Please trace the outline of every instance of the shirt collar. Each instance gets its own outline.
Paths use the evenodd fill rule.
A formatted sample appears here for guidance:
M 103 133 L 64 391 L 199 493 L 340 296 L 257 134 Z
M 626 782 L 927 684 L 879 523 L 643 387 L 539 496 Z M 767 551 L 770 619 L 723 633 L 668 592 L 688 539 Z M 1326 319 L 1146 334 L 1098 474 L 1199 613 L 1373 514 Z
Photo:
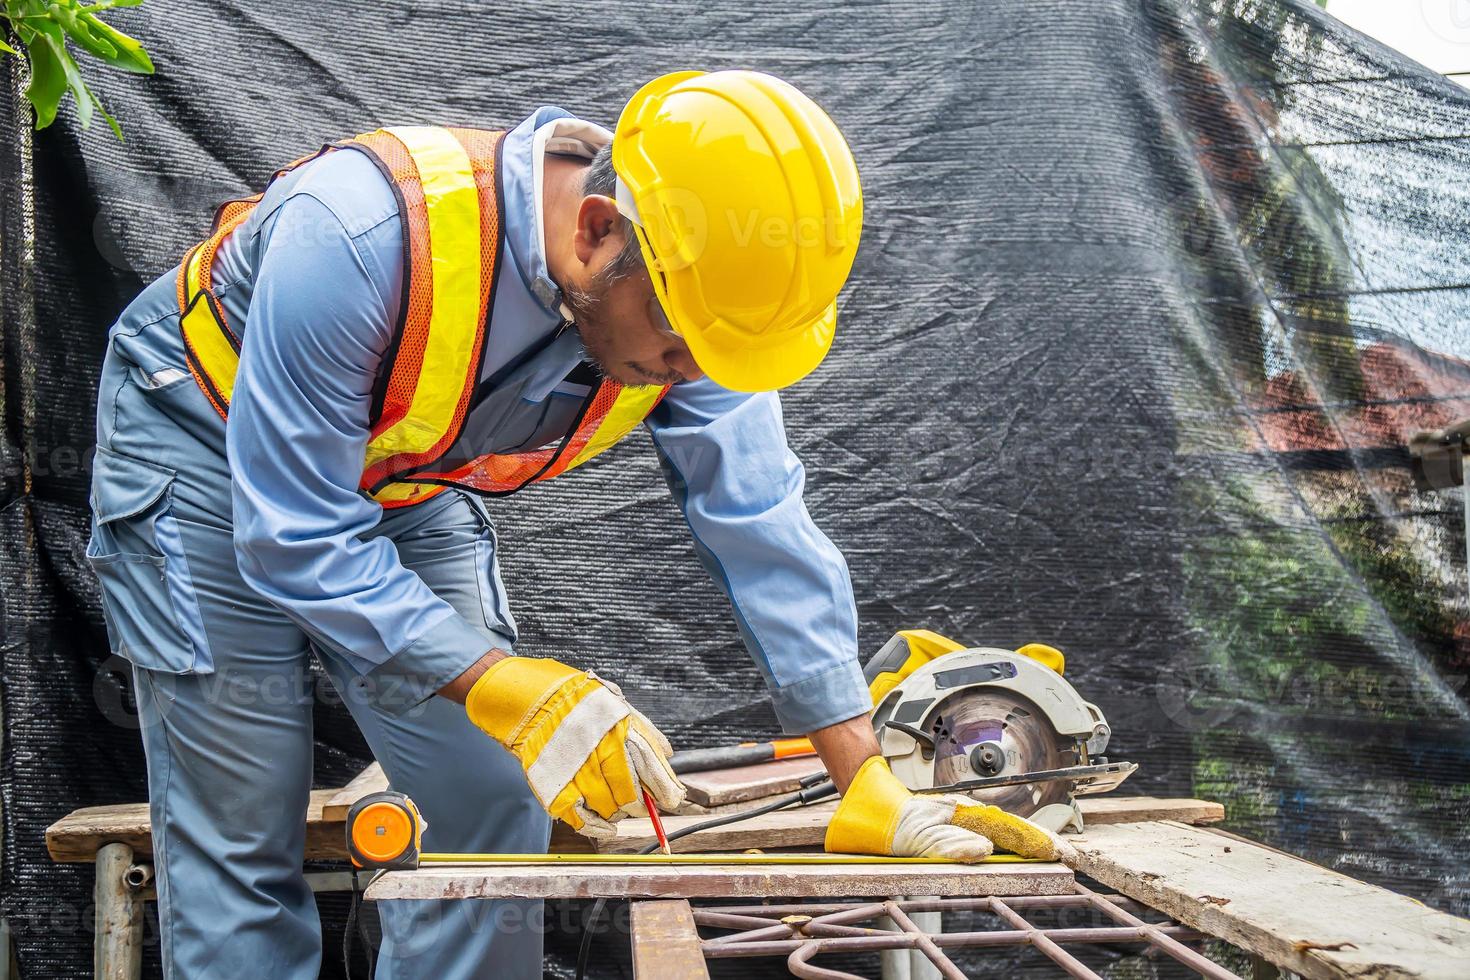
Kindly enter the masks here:
M 531 148 L 532 181 L 533 229 L 531 237 L 531 268 L 538 298 L 559 311 L 566 320 L 574 319 L 550 274 L 546 259 L 545 227 L 543 197 L 545 157 L 548 153 L 574 156 L 590 160 L 600 148 L 611 143 L 614 134 L 599 125 L 573 117 L 559 117 L 543 124 L 534 131 Z

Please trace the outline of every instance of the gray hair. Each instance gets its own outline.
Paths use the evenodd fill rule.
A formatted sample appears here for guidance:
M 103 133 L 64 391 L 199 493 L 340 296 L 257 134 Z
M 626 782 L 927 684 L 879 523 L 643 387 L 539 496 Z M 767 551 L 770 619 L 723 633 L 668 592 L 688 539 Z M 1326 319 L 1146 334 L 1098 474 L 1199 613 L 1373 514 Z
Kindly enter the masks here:
M 626 217 L 620 216 L 620 227 L 625 239 L 622 249 L 597 275 L 596 280 L 599 285 L 606 286 L 645 268 L 641 250 L 632 223 Z M 598 150 L 585 172 L 582 191 L 584 195 L 599 195 L 615 199 L 617 176 L 612 163 L 611 143 Z

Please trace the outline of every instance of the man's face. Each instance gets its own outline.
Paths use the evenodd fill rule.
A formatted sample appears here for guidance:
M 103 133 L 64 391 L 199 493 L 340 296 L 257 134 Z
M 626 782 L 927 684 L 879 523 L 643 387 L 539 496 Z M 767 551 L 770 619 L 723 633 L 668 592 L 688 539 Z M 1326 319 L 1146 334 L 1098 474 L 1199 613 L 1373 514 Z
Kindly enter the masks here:
M 591 194 L 580 199 L 573 248 L 575 265 L 568 269 L 562 287 L 564 301 L 573 314 L 586 355 L 604 376 L 626 385 L 663 385 L 698 379 L 703 375 L 683 339 L 673 332 L 662 313 L 647 270 L 639 261 L 635 270 L 609 281 L 606 273 L 624 250 L 626 225 L 610 198 Z
M 608 284 L 594 278 L 586 290 L 568 289 L 565 293 L 566 303 L 573 313 L 587 357 L 604 376 L 625 385 L 666 385 L 699 378 L 703 375 L 683 339 L 673 332 L 663 315 L 646 269 L 641 269 Z

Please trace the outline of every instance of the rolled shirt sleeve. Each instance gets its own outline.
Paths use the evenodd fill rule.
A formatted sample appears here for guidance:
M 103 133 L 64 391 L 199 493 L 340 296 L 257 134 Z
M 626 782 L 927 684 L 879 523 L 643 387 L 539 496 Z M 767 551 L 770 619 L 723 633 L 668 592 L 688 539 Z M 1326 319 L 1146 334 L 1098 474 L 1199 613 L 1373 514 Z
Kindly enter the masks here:
M 804 469 L 786 442 L 778 395 L 733 393 L 705 379 L 674 386 L 647 421 L 670 488 L 690 527 L 698 557 L 731 602 L 742 638 L 771 690 L 774 709 L 786 733 L 804 734 L 866 713 L 872 706 L 857 656 L 856 611 L 848 569 L 840 552 L 814 523 L 803 501 Z
M 397 707 L 404 708 L 436 692 L 495 645 L 401 563 L 390 539 L 364 536 L 381 520 L 381 506 L 359 493 L 373 384 L 392 331 L 386 283 L 370 249 L 363 252 L 332 209 L 308 193 L 290 196 L 260 228 L 259 259 L 227 427 L 227 454 L 233 477 L 234 542 L 242 577 L 312 636 L 365 674 L 396 678 L 415 694 Z

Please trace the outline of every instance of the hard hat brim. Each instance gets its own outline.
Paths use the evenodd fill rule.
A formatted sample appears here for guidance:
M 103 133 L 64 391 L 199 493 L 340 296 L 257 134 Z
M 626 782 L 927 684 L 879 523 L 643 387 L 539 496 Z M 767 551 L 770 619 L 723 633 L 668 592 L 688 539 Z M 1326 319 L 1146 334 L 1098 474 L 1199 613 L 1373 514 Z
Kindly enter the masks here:
M 730 390 L 746 392 L 761 392 L 781 389 L 801 380 L 818 367 L 830 350 L 836 327 L 836 305 L 834 301 L 820 316 L 805 327 L 790 333 L 789 337 L 773 344 L 730 348 L 711 345 L 704 331 L 691 330 L 680 333 L 700 369 L 717 384 Z

